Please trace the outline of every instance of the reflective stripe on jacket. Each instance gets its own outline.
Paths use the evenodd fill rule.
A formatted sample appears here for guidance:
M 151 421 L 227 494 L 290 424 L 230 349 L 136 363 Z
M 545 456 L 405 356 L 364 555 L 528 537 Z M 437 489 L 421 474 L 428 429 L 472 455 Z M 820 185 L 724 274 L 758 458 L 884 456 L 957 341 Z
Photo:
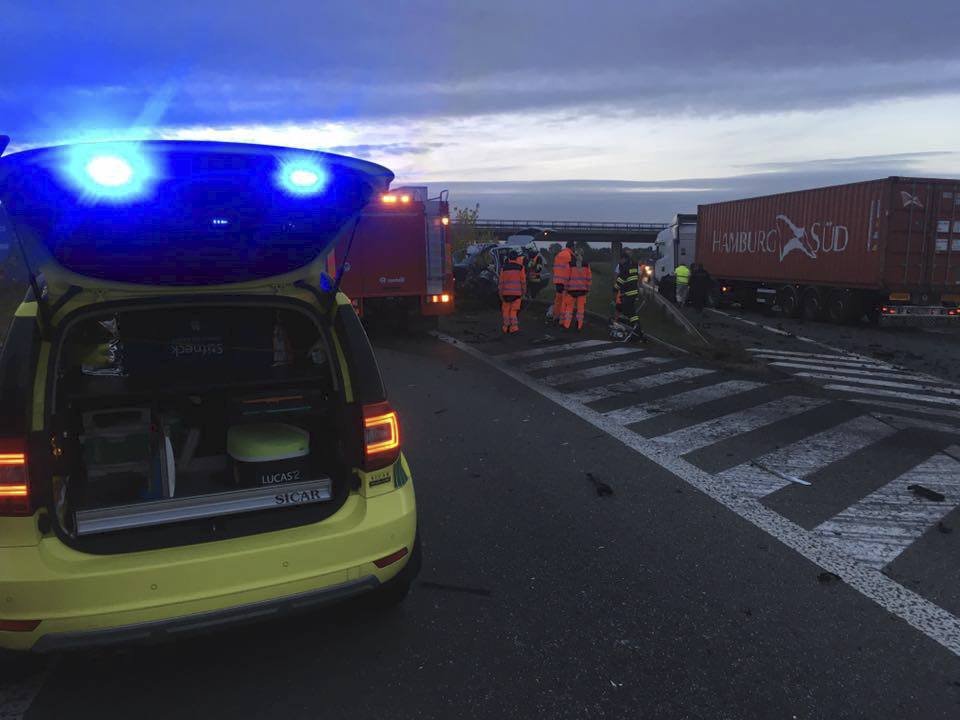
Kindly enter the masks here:
M 573 259 L 573 254 L 570 249 L 564 248 L 555 256 L 553 264 L 553 280 L 555 284 L 565 284 L 569 278 L 570 265 Z
M 590 289 L 592 277 L 592 273 L 588 264 L 583 264 L 582 266 L 570 265 L 569 279 L 566 285 L 566 290 L 570 295 L 575 296 L 586 295 Z
M 616 281 L 616 288 L 620 291 L 623 296 L 630 297 L 639 296 L 639 271 L 636 266 L 632 266 L 622 270 Z
M 522 297 L 526 291 L 526 277 L 525 270 L 519 262 L 510 261 L 504 264 L 499 276 L 498 291 L 500 295 L 506 298 L 513 298 Z
M 675 271 L 676 283 L 679 285 L 685 285 L 689 284 L 690 272 L 689 268 L 684 265 L 677 266 Z

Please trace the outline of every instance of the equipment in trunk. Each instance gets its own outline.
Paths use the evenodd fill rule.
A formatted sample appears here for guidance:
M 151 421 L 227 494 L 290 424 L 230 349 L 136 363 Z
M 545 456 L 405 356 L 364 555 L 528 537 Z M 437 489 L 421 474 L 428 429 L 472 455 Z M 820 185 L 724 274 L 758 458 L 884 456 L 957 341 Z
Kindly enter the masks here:
M 75 437 L 70 473 L 56 482 L 57 517 L 68 536 L 77 537 L 257 511 L 327 502 L 345 496 L 334 487 L 340 476 L 335 437 L 336 382 L 323 333 L 309 317 L 297 312 L 266 307 L 219 306 L 117 310 L 80 320 L 67 333 L 62 344 L 54 404 L 65 438 Z M 102 372 L 90 373 L 90 350 L 101 348 L 106 336 L 112 358 L 95 366 Z

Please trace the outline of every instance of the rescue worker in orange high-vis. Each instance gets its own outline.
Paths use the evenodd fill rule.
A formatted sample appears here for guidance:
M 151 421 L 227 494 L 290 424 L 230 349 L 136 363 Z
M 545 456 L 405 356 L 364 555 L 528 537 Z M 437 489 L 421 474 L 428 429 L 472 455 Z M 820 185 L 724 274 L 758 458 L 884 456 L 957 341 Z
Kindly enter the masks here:
M 592 279 L 592 274 L 589 264 L 583 258 L 583 253 L 578 253 L 570 267 L 568 282 L 565 289 L 562 313 L 562 326 L 566 329 L 570 328 L 576 314 L 578 331 L 582 331 L 583 327 L 587 296 L 590 290 Z
M 554 321 L 559 323 L 561 319 L 565 286 L 569 277 L 569 269 L 574 257 L 573 252 L 574 242 L 568 241 L 565 248 L 558 252 L 553 261 L 552 271 L 556 294 L 553 306 L 553 317 Z
M 526 274 L 523 264 L 515 250 L 511 250 L 508 256 L 508 260 L 503 265 L 500 271 L 498 288 L 501 302 L 502 316 L 502 333 L 507 334 L 513 334 L 519 332 L 519 322 L 518 317 L 523 297 L 526 292 Z

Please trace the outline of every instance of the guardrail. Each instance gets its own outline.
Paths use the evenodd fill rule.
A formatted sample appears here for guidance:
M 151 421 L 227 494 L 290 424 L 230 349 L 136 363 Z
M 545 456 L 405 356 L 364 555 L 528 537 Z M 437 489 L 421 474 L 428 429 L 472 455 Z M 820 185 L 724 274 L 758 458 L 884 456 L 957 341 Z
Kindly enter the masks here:
M 512 220 L 496 219 L 484 220 L 480 219 L 473 224 L 479 229 L 498 230 L 519 230 L 529 228 L 535 228 L 560 232 L 566 231 L 612 233 L 646 233 L 659 232 L 668 227 L 670 223 L 639 223 L 617 222 L 592 222 L 565 220 Z

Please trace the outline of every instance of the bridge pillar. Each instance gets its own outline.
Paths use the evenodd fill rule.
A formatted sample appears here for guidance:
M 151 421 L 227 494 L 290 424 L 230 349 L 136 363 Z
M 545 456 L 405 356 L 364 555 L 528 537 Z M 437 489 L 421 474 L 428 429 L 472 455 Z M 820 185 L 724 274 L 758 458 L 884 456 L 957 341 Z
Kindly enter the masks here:
M 622 242 L 619 240 L 613 240 L 611 243 L 611 250 L 612 276 L 615 281 L 615 271 L 621 255 L 622 247 Z

